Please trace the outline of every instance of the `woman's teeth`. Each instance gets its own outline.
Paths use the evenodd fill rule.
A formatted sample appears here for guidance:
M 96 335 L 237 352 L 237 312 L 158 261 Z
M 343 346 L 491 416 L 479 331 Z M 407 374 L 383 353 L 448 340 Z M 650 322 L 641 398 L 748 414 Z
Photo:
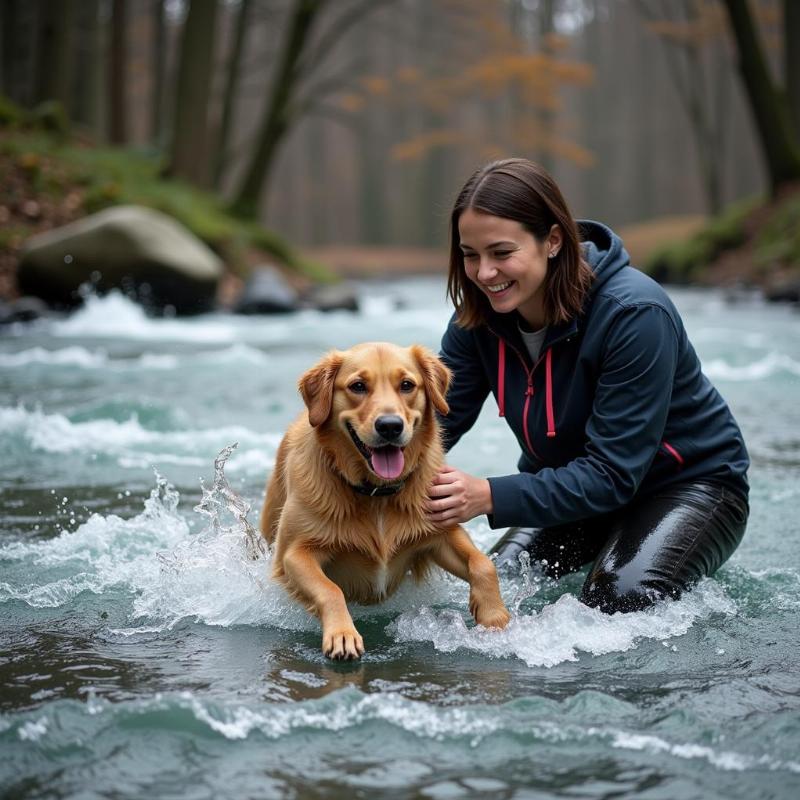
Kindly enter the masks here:
M 512 282 L 510 281 L 486 287 L 488 291 L 492 293 L 496 293 L 500 292 L 504 290 L 510 286 Z

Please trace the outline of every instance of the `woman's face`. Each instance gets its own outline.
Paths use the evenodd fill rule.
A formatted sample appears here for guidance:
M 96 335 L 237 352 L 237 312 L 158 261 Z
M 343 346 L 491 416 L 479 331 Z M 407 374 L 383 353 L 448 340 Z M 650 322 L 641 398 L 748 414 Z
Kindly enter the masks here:
M 459 216 L 458 229 L 467 277 L 486 295 L 495 312 L 508 313 L 516 310 L 534 330 L 544 326 L 543 288 L 548 267 L 549 255 L 557 253 L 562 243 L 561 229 L 555 224 L 544 241 L 539 240 L 518 222 L 468 208 Z

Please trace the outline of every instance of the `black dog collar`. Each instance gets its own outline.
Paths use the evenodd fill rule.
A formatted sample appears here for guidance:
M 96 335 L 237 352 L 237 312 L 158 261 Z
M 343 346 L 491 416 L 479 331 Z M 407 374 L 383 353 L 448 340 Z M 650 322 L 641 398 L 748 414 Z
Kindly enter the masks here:
M 353 490 L 358 493 L 370 496 L 386 496 L 395 494 L 399 492 L 404 488 L 405 482 L 401 481 L 397 483 L 391 484 L 377 485 L 365 480 L 360 484 L 349 484 Z

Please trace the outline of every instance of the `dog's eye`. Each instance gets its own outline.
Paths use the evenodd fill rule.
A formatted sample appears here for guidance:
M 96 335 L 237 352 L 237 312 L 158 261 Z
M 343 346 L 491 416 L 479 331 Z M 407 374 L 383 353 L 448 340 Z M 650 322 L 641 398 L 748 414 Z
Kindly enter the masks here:
M 348 387 L 350 391 L 356 394 L 363 394 L 367 392 L 367 387 L 365 382 L 359 380 L 351 383 Z
M 401 392 L 409 393 L 413 391 L 416 387 L 415 383 L 410 380 L 406 379 L 401 382 L 400 387 Z

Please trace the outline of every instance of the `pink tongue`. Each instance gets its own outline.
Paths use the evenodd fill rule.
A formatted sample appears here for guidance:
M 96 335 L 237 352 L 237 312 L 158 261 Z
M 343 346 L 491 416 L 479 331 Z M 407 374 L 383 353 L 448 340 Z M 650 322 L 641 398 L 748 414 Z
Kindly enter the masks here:
M 372 468 L 381 478 L 388 479 L 394 479 L 400 475 L 404 466 L 404 458 L 403 451 L 399 448 L 390 446 L 373 450 L 371 460 Z

